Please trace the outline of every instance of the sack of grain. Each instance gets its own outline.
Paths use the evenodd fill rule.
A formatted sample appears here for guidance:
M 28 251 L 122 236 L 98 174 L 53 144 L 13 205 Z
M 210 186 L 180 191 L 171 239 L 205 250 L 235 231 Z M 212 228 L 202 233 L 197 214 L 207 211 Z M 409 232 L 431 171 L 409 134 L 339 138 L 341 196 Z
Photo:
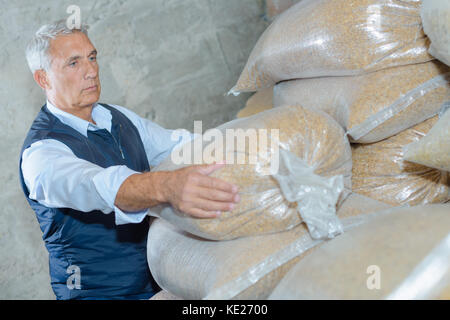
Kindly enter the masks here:
M 317 248 L 288 271 L 268 299 L 428 299 L 437 299 L 447 297 L 450 292 L 450 204 L 445 204 L 394 208 L 377 214 L 378 216 Z
M 429 40 L 423 33 L 419 11 L 421 2 L 417 0 L 408 1 L 392 0 L 303 0 L 278 16 L 262 35 L 256 44 L 237 83 L 229 92 L 236 94 L 240 92 L 255 91 L 272 86 L 280 81 L 293 79 L 332 76 L 346 76 L 357 75 L 396 66 L 425 62 L 434 59 L 427 52 Z
M 406 146 L 404 152 L 404 159 L 416 163 L 430 167 L 450 172 L 450 108 L 442 116 L 439 120 L 423 138 Z
M 244 108 L 238 112 L 236 118 L 242 118 L 247 117 L 272 108 L 273 106 L 272 100 L 273 98 L 273 87 L 267 88 L 255 93 L 248 99 Z
M 428 52 L 435 57 L 450 66 L 450 2 L 447 0 L 427 0 L 422 3 L 420 13 L 424 31 L 431 41 L 431 44 Z
M 446 202 L 450 196 L 449 174 L 447 172 L 404 161 L 404 147 L 409 144 L 420 139 L 425 136 L 437 121 L 438 115 L 394 136 L 379 142 L 371 144 L 352 145 L 353 165 L 352 185 L 353 191 L 371 198 L 394 205 L 415 205 Z
M 314 240 L 310 237 L 307 227 L 303 223 L 290 230 L 272 234 L 249 237 L 225 241 L 213 241 L 200 238 L 179 229 L 162 219 L 156 219 L 151 225 L 148 236 L 147 257 L 150 270 L 154 278 L 160 287 L 178 297 L 185 299 L 266 299 L 276 285 L 293 265 L 304 257 L 317 245 L 324 242 L 320 240 Z M 371 213 L 389 208 L 389 205 L 352 193 L 344 202 L 338 211 L 338 215 L 346 230 L 358 225 L 372 217 Z
M 273 101 L 274 106 L 291 105 L 299 104 L 309 108 L 319 109 L 326 112 L 339 122 L 348 132 L 351 141 L 361 143 L 370 143 L 379 141 L 389 137 L 425 120 L 437 114 L 444 102 L 450 100 L 450 68 L 435 60 L 429 62 L 392 68 L 354 77 L 330 77 L 294 80 L 282 82 L 275 86 Z
M 295 226 L 302 222 L 305 215 L 326 212 L 321 209 L 333 211 L 336 203 L 330 203 L 337 198 L 339 204 L 347 194 L 343 188 L 351 190 L 351 148 L 343 130 L 338 123 L 325 113 L 297 106 L 288 106 L 281 108 L 268 110 L 249 117 L 234 120 L 207 132 L 190 143 L 183 146 L 154 169 L 154 171 L 167 171 L 174 170 L 194 164 L 208 164 L 226 159 L 227 165 L 210 176 L 238 185 L 241 200 L 231 212 L 224 212 L 216 219 L 200 219 L 186 215 L 169 205 L 160 205 L 150 209 L 150 215 L 163 218 L 182 229 L 201 237 L 216 240 L 222 240 L 286 230 Z M 303 178 L 295 181 L 291 186 L 307 189 L 305 201 L 288 202 L 280 187 L 277 178 L 290 177 L 287 173 L 292 166 L 285 167 L 285 157 L 280 155 L 290 155 L 296 157 L 295 165 L 303 166 L 306 172 Z M 318 194 L 322 195 L 316 200 Z

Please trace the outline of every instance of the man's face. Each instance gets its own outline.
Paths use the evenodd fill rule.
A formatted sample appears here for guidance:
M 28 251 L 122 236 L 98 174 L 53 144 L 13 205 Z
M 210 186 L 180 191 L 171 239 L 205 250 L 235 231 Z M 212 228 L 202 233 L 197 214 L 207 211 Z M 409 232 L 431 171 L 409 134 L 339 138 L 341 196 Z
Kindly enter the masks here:
M 51 102 L 57 106 L 68 110 L 73 109 L 78 109 L 89 106 L 98 101 L 100 95 L 101 89 L 99 78 L 99 69 L 96 58 L 97 52 L 87 36 L 81 32 L 74 32 L 73 34 L 65 35 L 60 35 L 51 41 L 50 45 L 49 54 L 51 61 L 50 70 L 47 71 L 47 76 L 49 83 L 46 93 Z

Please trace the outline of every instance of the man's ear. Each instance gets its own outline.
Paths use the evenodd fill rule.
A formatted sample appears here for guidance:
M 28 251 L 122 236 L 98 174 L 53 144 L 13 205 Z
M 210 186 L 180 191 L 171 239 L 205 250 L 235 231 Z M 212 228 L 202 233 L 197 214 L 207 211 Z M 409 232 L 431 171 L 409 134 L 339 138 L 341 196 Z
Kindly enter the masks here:
M 36 70 L 33 75 L 34 79 L 39 86 L 45 91 L 51 89 L 51 85 L 46 72 L 45 70 L 39 69 L 41 70 Z

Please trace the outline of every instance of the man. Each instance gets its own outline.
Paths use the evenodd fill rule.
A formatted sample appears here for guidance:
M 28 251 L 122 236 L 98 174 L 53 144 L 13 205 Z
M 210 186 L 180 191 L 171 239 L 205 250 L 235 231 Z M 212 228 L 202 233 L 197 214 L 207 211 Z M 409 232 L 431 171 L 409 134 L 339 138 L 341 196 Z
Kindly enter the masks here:
M 186 214 L 200 218 L 215 218 L 220 212 L 232 210 L 234 204 L 240 200 L 236 186 L 208 175 L 221 168 L 223 164 L 192 166 L 170 172 L 150 172 L 150 166 L 156 165 L 169 155 L 172 149 L 184 141 L 171 141 L 172 131 L 164 129 L 123 107 L 97 103 L 101 89 L 96 49 L 88 38 L 85 25 L 78 29 L 68 29 L 64 20 L 41 27 L 27 47 L 27 60 L 36 82 L 45 92 L 47 101 L 38 114 L 25 140 L 22 150 L 19 169 L 22 186 L 27 199 L 37 216 L 49 256 L 51 283 L 57 299 L 147 299 L 155 293 L 156 287 L 148 270 L 146 254 L 146 239 L 149 225 L 147 215 L 148 208 L 161 203 L 169 203 Z

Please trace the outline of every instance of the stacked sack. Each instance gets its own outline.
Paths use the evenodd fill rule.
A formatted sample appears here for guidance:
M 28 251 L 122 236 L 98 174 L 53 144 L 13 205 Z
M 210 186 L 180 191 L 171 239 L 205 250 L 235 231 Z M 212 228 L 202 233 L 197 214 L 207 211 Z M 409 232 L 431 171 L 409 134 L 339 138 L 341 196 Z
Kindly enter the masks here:
M 241 237 L 272 233 L 290 229 L 308 219 L 308 214 L 313 215 L 322 208 L 328 208 L 325 228 L 311 223 L 309 227 L 327 234 L 330 230 L 327 225 L 336 225 L 336 208 L 346 197 L 351 189 L 351 149 L 348 140 L 339 124 L 325 113 L 298 106 L 287 106 L 280 108 L 268 110 L 249 117 L 234 120 L 209 131 L 190 142 L 173 151 L 172 155 L 159 164 L 153 171 L 170 171 L 194 164 L 209 164 L 226 160 L 227 166 L 210 175 L 238 186 L 241 200 L 231 212 L 224 212 L 216 219 L 200 219 L 189 216 L 168 205 L 162 205 L 151 208 L 152 216 L 161 217 L 176 226 L 194 235 L 211 240 L 228 240 Z M 304 181 L 295 181 L 299 170 L 305 178 Z
M 278 16 L 258 40 L 236 85 L 232 88 L 231 93 L 255 91 L 272 86 L 281 81 L 304 78 L 339 76 L 355 76 L 392 67 L 425 62 L 434 59 L 427 51 L 430 42 L 423 32 L 419 12 L 421 1 L 379 0 L 303 0 Z
M 450 299 L 450 204 L 435 204 L 422 206 L 393 208 L 377 213 L 375 218 L 368 222 L 319 247 L 292 268 L 273 291 L 269 299 L 423 299 Z
M 450 100 L 450 68 L 436 60 L 428 62 L 386 69 L 360 76 L 350 77 L 331 77 L 293 80 L 282 82 L 275 86 L 274 93 L 274 106 L 301 104 L 307 107 L 311 107 L 325 111 L 338 121 L 346 130 L 353 143 L 371 143 L 383 140 L 408 128 L 436 115 L 444 102 Z
M 394 205 L 417 205 L 435 203 L 442 203 L 448 201 L 450 192 L 449 174 L 445 171 L 410 162 L 404 159 L 405 147 L 412 143 L 417 143 L 431 130 L 438 120 L 438 115 L 384 140 L 370 144 L 356 144 L 352 145 L 353 152 L 352 187 L 354 191 L 380 201 Z

